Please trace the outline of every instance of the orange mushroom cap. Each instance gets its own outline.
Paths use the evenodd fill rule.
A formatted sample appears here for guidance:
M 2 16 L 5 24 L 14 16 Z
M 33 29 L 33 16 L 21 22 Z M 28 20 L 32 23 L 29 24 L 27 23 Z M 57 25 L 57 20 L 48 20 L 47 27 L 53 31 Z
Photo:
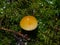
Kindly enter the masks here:
M 33 16 L 25 16 L 25 18 L 24 16 L 20 22 L 20 27 L 25 30 L 27 31 L 31 31 L 37 28 L 38 23 L 37 19 Z

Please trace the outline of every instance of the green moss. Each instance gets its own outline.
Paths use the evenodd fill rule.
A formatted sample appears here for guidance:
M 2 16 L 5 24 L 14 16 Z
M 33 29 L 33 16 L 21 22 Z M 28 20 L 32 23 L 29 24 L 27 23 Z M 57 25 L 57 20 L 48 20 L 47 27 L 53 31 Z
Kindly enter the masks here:
M 29 42 L 27 40 L 28 44 L 29 45 L 59 45 L 60 40 L 59 42 L 60 38 L 60 6 L 59 8 L 60 4 L 59 5 L 60 1 L 58 0 L 24 0 L 26 1 L 22 0 L 19 0 L 15 1 L 17 0 L 10 1 L 4 0 L 0 0 L 0 27 L 4 27 L 17 31 L 22 31 L 24 34 L 26 31 L 23 32 L 19 25 L 19 23 L 22 18 L 23 17 L 27 15 L 32 15 L 36 17 L 38 21 L 38 26 L 36 30 L 36 31 L 29 32 L 32 34 L 29 34 L 31 38 L 31 40 L 34 40 Z M 0 45 L 11 45 L 9 44 L 15 45 L 16 43 L 13 35 L 12 34 L 12 33 L 9 34 L 8 32 L 7 35 L 5 31 L 0 31 Z

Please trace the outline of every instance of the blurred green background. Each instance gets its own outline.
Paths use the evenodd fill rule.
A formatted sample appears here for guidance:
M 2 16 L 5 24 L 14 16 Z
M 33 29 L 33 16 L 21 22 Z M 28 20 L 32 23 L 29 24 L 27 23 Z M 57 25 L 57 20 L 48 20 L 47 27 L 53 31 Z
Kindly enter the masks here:
M 30 37 L 32 41 L 27 41 L 28 43 L 28 45 L 60 45 L 60 0 L 0 0 L 0 27 L 10 28 L 9 29 L 19 32 L 17 31 L 22 31 L 22 30 L 19 25 L 19 23 L 22 18 L 23 17 L 29 15 L 35 16 L 37 18 L 38 22 L 38 26 L 34 34 L 33 32 L 30 34 L 34 36 L 30 36 Z M 14 36 L 13 37 L 12 33 L 1 30 L 0 31 L 0 45 L 16 45 L 16 42 Z

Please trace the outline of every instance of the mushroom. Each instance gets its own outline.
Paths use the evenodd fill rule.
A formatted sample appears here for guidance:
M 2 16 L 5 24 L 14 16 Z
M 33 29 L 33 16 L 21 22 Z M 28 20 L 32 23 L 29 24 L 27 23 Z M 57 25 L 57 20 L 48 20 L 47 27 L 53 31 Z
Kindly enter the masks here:
M 37 28 L 38 24 L 38 23 L 37 19 L 33 16 L 25 16 L 25 18 L 24 16 L 20 22 L 20 27 L 26 31 L 31 31 Z

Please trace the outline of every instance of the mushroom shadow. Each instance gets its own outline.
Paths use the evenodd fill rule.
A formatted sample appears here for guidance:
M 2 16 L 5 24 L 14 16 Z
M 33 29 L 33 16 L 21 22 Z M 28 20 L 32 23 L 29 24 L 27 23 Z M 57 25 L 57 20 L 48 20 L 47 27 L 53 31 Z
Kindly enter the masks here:
M 38 31 L 36 27 L 36 29 L 32 31 L 26 31 L 22 29 L 21 31 L 23 34 L 27 34 L 31 39 L 36 39 Z

